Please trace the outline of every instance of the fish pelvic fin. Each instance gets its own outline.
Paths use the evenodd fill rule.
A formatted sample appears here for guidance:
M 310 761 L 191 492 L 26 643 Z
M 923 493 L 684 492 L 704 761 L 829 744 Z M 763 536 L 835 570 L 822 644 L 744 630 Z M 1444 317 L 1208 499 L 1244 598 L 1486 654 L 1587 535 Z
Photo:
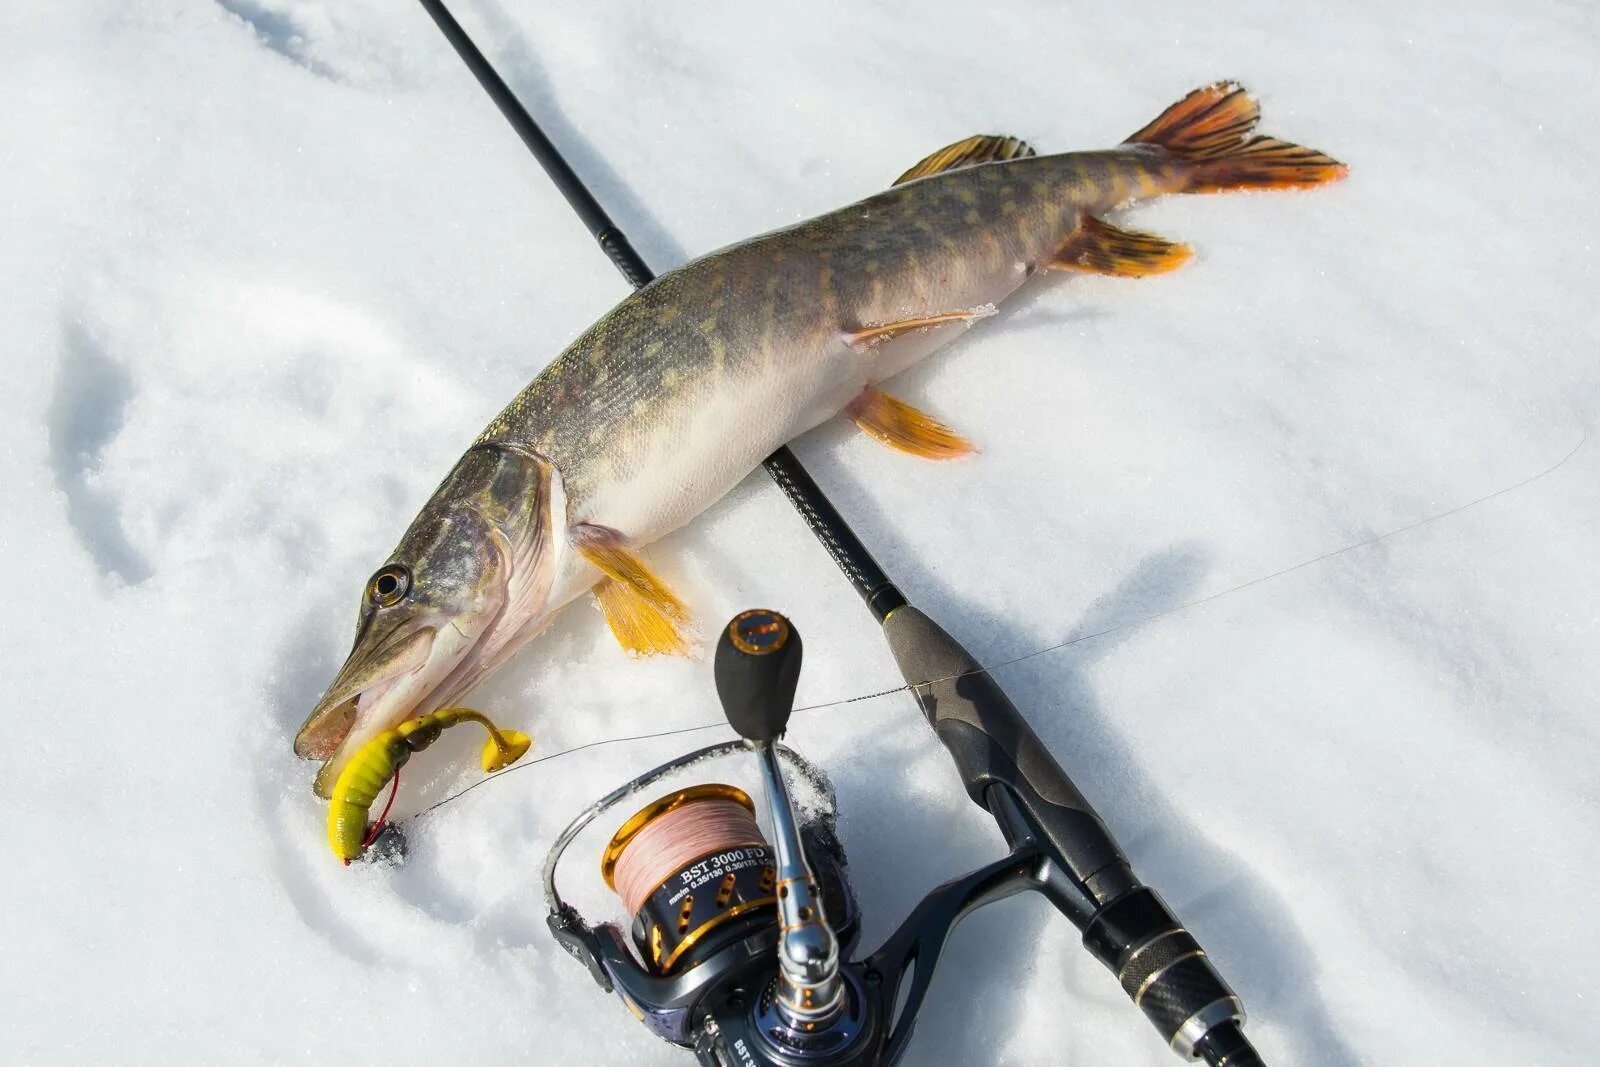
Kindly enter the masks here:
M 968 323 L 998 314 L 995 304 L 986 304 L 974 308 L 936 313 L 893 322 L 862 326 L 846 332 L 845 339 L 852 348 L 868 350 L 911 332 L 931 329 L 948 323 L 961 322 Z
M 882 443 L 899 451 L 931 460 L 950 460 L 970 454 L 976 450 L 969 441 L 947 426 L 916 408 L 885 393 L 873 386 L 869 386 L 847 407 L 847 412 L 859 428 Z
M 1207 193 L 1256 188 L 1307 188 L 1338 180 L 1346 175 L 1348 167 L 1320 151 L 1253 133 L 1261 115 L 1256 101 L 1237 83 L 1224 81 L 1194 90 L 1128 139 L 1126 143 L 1157 146 L 1188 166 L 1187 180 L 1181 192 Z
M 1171 242 L 1154 235 L 1121 229 L 1091 215 L 1083 214 L 1078 226 L 1046 265 L 1050 269 L 1076 271 L 1126 277 L 1139 277 L 1165 273 L 1177 269 L 1192 257 L 1192 249 L 1188 245 Z
M 582 524 L 573 528 L 572 537 L 577 552 L 606 575 L 594 590 L 595 601 L 623 650 L 640 655 L 689 655 L 694 648 L 692 615 L 677 595 L 626 544 L 620 533 L 598 525 Z
M 967 167 L 1035 156 L 1037 152 L 1023 140 L 1006 135 L 974 135 L 937 150 L 900 175 L 892 184 L 896 186 L 925 177 Z

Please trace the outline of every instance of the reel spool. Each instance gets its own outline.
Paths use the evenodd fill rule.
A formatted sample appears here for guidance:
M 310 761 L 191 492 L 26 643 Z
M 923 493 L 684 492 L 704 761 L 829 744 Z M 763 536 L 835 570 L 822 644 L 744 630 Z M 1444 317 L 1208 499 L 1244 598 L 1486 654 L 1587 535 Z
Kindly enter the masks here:
M 731 997 L 751 1006 L 773 976 L 780 937 L 775 854 L 756 822 L 752 799 L 735 785 L 700 781 L 662 796 L 623 822 L 599 856 L 602 878 L 621 897 L 629 917 L 629 930 L 614 922 L 589 923 L 560 893 L 556 883 L 563 855 L 583 831 L 602 816 L 612 817 L 669 777 L 725 757 L 748 758 L 749 747 L 743 739 L 720 742 L 680 756 L 619 786 L 574 818 L 553 843 L 542 868 L 548 928 L 561 946 L 585 965 L 600 988 L 616 994 L 654 1035 L 687 1048 L 708 1039 L 704 1025 L 711 1012 L 726 1010 Z M 843 951 L 849 952 L 860 931 L 859 915 L 849 883 L 846 856 L 835 832 L 836 798 L 827 776 L 798 753 L 780 744 L 774 749 L 815 804 L 801 819 L 800 836 Z
M 775 859 L 756 822 L 752 799 L 737 787 L 717 782 L 686 787 L 652 802 L 628 819 L 614 834 L 602 855 L 601 872 L 608 886 L 617 892 L 631 918 L 630 932 L 635 947 L 652 973 L 665 976 L 690 968 L 721 945 L 777 925 Z

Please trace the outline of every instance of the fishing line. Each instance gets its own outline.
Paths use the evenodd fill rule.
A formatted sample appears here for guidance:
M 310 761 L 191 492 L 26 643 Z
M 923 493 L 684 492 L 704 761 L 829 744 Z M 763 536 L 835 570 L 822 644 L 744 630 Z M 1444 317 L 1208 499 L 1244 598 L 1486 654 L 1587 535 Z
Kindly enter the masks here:
M 649 896 L 684 865 L 727 848 L 766 845 L 752 810 L 733 799 L 706 798 L 677 806 L 649 820 L 626 845 L 614 864 L 614 887 L 629 917 L 636 917 Z
M 1312 566 L 1407 533 L 1523 489 L 1559 470 L 1587 445 L 1589 429 L 1585 425 L 1576 444 L 1556 462 L 1519 481 L 1469 501 L 1392 530 L 1358 541 L 1210 594 L 1118 624 L 1080 635 L 1007 659 L 982 666 L 970 674 L 988 674 L 1031 659 L 1117 633 L 1131 631 L 1153 622 L 1218 600 Z M 427 814 L 493 780 L 566 755 L 605 746 L 667 737 L 727 727 L 725 719 L 688 727 L 596 740 L 544 755 L 479 780 L 415 813 L 413 819 Z M 904 684 L 876 691 L 793 709 L 797 713 L 840 707 L 909 691 L 913 687 Z M 952 674 L 923 684 L 933 684 L 959 677 Z
M 505 770 L 476 780 L 456 793 L 448 796 L 414 813 L 409 817 L 414 819 L 427 814 L 487 783 L 513 771 L 524 770 L 559 757 L 599 747 L 698 732 L 727 725 L 722 721 L 700 725 L 641 734 L 598 739 L 527 760 Z

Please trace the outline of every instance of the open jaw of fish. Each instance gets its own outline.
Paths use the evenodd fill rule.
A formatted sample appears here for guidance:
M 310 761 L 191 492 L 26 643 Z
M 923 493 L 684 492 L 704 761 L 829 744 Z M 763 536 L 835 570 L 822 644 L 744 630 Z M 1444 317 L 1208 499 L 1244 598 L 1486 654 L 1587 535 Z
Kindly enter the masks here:
M 334 686 L 327 692 L 296 739 L 295 750 L 300 757 L 325 761 L 314 786 L 318 794 L 327 797 L 349 757 L 369 740 L 405 720 L 443 707 L 452 699 L 450 679 L 469 663 L 475 640 L 489 625 L 463 630 L 460 621 L 443 621 L 443 625 L 424 624 L 396 635 L 386 644 L 370 651 L 357 644 Z
M 565 500 L 559 477 L 545 460 L 523 449 L 484 444 L 469 451 L 447 477 L 384 566 L 371 578 L 365 591 L 355 644 L 342 668 L 295 738 L 296 755 L 324 762 L 315 782 L 316 793 L 326 797 L 352 755 L 371 739 L 409 719 L 453 705 L 539 631 L 556 609 L 577 593 L 555 600 L 573 582 L 559 582 L 571 554 L 565 551 Z
M 842 412 L 871 437 L 904 453 L 940 461 L 968 455 L 974 447 L 952 428 L 878 387 L 994 311 L 1040 269 L 1138 278 L 1172 271 L 1191 259 L 1188 245 L 1120 228 L 1101 216 L 1140 200 L 1167 194 L 1314 187 L 1343 177 L 1345 166 L 1315 150 L 1256 134 L 1257 104 L 1235 83 L 1218 83 L 1190 93 L 1114 149 L 1043 156 L 1013 137 L 978 135 L 935 152 L 901 176 L 893 188 L 818 218 L 725 248 L 663 275 L 608 312 L 549 365 L 492 421 L 435 492 L 365 591 L 355 649 L 295 741 L 297 755 L 325 761 L 316 788 L 325 796 L 354 751 L 387 728 L 456 701 L 544 626 L 555 612 L 588 589 L 623 649 L 638 654 L 683 653 L 693 648 L 689 612 L 636 553 L 706 510 L 782 444 Z

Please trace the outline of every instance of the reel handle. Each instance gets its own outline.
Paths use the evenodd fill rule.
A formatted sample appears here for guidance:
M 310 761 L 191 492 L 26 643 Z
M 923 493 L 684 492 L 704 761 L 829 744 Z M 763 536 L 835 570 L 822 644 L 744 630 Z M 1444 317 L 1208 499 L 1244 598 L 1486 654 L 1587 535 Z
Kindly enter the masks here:
M 714 680 L 728 722 L 740 736 L 751 742 L 771 743 L 784 733 L 792 709 L 802 661 L 801 637 L 785 617 L 774 610 L 758 609 L 740 613 L 729 622 L 719 639 L 714 658 Z
M 728 723 L 748 742 L 759 760 L 772 825 L 779 916 L 778 973 L 771 1000 L 772 1017 L 763 1023 L 763 1033 L 775 1028 L 812 1045 L 826 1037 L 847 1042 L 854 1037 L 842 1030 L 829 1034 L 841 1018 L 844 1001 L 837 936 L 830 927 L 817 881 L 809 867 L 799 833 L 799 826 L 773 745 L 787 727 L 803 657 L 800 636 L 779 612 L 756 608 L 736 615 L 723 630 L 715 655 L 714 677 Z

